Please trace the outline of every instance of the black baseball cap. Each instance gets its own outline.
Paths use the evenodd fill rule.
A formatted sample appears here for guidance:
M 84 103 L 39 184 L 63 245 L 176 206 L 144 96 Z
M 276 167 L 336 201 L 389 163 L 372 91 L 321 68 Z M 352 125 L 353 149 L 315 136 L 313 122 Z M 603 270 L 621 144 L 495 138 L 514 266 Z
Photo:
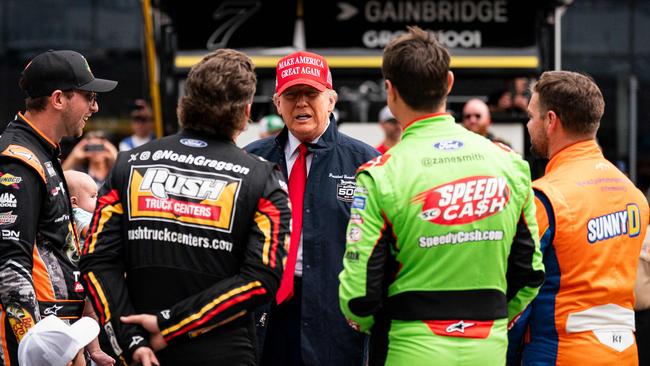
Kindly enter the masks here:
M 73 89 L 96 92 L 107 92 L 113 90 L 117 85 L 117 81 L 95 78 L 84 56 L 77 52 L 69 50 L 50 50 L 38 55 L 30 61 L 23 71 L 20 86 L 24 93 L 30 97 L 35 97 L 48 96 L 55 90 L 69 90 Z

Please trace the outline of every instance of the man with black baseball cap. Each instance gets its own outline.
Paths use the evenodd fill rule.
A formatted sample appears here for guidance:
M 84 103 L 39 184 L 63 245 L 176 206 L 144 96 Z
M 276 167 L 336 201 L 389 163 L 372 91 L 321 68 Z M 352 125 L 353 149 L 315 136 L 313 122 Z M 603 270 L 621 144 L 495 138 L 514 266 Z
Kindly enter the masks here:
M 80 250 L 78 238 L 73 227 L 70 201 L 59 158 L 60 151 L 59 142 L 63 136 L 80 136 L 88 118 L 99 110 L 95 93 L 110 91 L 116 87 L 116 81 L 95 78 L 85 58 L 75 51 L 50 51 L 37 55 L 24 69 L 19 84 L 26 97 L 26 112 L 17 114 L 0 136 L 0 248 L 0 305 L 4 314 L 0 328 L 0 343 L 3 350 L 0 365 L 18 364 L 17 355 L 18 344 L 29 328 L 49 314 L 71 321 L 81 318 L 84 306 L 85 293 L 77 265 Z
M 75 89 L 84 91 L 95 92 L 107 92 L 112 90 L 118 85 L 116 81 L 95 78 L 92 73 L 85 57 L 77 52 L 68 50 L 64 50 L 58 51 L 50 50 L 37 56 L 27 65 L 22 74 L 23 79 L 20 86 L 28 97 L 33 97 L 50 96 L 53 91 L 57 90 L 71 90 Z

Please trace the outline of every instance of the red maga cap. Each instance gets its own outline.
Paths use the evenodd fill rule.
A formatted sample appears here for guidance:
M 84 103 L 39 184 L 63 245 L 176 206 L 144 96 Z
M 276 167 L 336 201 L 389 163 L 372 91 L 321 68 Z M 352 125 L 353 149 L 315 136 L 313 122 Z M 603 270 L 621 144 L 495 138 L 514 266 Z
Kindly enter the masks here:
M 288 88 L 295 85 L 308 85 L 313 87 L 320 91 L 327 89 L 332 89 L 332 79 L 330 70 L 324 57 L 313 53 L 303 51 L 299 51 L 284 57 L 278 61 L 276 69 L 276 93 L 281 94 Z

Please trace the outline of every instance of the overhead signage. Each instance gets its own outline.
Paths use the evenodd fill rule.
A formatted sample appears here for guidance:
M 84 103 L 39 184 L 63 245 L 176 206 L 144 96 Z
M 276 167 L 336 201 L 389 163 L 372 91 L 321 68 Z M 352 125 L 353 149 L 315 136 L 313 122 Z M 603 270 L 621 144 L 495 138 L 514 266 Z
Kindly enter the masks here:
M 391 39 L 406 32 L 406 26 L 416 25 L 432 33 L 448 48 L 472 49 L 489 48 L 522 48 L 536 45 L 536 21 L 539 11 L 547 2 L 539 1 L 493 0 L 371 0 L 348 0 L 344 1 L 304 1 L 305 37 L 308 48 L 345 48 L 382 49 Z

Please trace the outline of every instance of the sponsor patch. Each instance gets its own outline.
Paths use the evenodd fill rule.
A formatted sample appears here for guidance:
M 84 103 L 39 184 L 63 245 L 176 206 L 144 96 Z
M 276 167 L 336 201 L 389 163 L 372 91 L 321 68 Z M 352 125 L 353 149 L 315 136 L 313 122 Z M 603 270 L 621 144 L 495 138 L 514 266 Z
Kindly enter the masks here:
M 346 238 L 349 243 L 354 243 L 360 241 L 362 238 L 362 232 L 360 228 L 356 227 L 351 227 Z
M 337 191 L 337 199 L 346 202 L 352 202 L 354 197 L 356 184 L 354 180 L 348 180 L 340 179 L 340 180 L 336 187 Z
M 487 241 L 499 241 L 503 240 L 504 234 L 502 230 L 489 230 L 485 231 L 475 230 L 474 231 L 464 232 L 455 232 L 437 236 L 419 236 L 418 243 L 421 248 L 426 248 L 435 247 L 441 245 L 458 244 Z
M 626 235 L 630 237 L 634 237 L 638 236 L 641 230 L 641 219 L 639 206 L 635 204 L 628 204 L 625 210 L 614 212 L 590 219 L 587 224 L 587 240 L 592 244 L 619 236 Z
M 483 339 L 488 337 L 494 322 L 493 320 L 488 321 L 466 320 L 438 320 L 434 321 L 430 320 L 425 320 L 425 322 L 432 332 L 438 335 L 454 337 L 473 338 Z
M 79 279 L 81 272 L 79 271 L 75 271 L 73 272 L 74 276 L 74 280 L 73 287 L 74 292 L 79 293 L 83 293 L 85 290 L 82 284 Z M 74 251 L 76 255 L 74 259 L 71 258 L 71 261 L 76 264 L 78 263 L 79 259 L 79 255 L 77 251 Z M 68 256 L 71 257 L 70 255 L 68 252 Z
M 13 186 L 18 184 L 22 182 L 23 178 L 19 176 L 15 176 L 10 173 L 6 173 L 0 176 L 0 184 L 4 185 L 5 186 Z
M 170 320 L 170 310 L 168 309 L 164 310 L 163 311 L 162 309 L 161 314 L 163 318 L 168 320 L 169 318 Z
M 365 187 L 361 186 L 356 186 L 355 189 L 355 194 L 362 195 L 368 195 L 368 191 Z
M 345 259 L 349 260 L 350 261 L 356 262 L 360 259 L 359 258 L 360 255 L 358 251 L 348 250 L 345 253 Z
M 9 322 L 13 332 L 19 342 L 20 342 L 29 329 L 35 324 L 34 318 L 30 315 L 28 311 L 21 307 L 17 304 L 10 304 L 6 306 L 6 312 L 9 318 Z
M 13 210 L 8 212 L 0 213 L 0 225 L 7 225 L 15 223 L 16 219 L 17 219 L 17 215 L 13 214 Z
M 81 283 L 82 282 L 75 282 L 74 285 L 74 292 L 79 293 L 83 293 L 85 289 Z
M 148 166 L 132 166 L 129 181 L 129 218 L 133 220 L 155 220 L 178 223 L 211 230 L 230 232 L 235 213 L 235 204 L 237 200 L 241 183 L 241 179 L 215 173 L 207 173 L 181 169 L 165 165 L 152 165 Z
M 20 231 L 6 229 L 2 229 L 1 232 L 1 236 L 3 240 L 6 240 L 19 241 Z
M 17 202 L 15 197 L 12 193 L 6 192 L 1 194 L 0 195 L 0 208 L 14 208 L 17 206 Z
M 362 225 L 364 222 L 363 218 L 360 214 L 356 213 L 352 213 L 350 216 L 350 222 L 355 224 Z
M 44 163 L 47 172 L 50 177 L 53 177 L 57 175 L 55 170 L 51 161 L 48 161 Z
M 204 141 L 196 139 L 190 139 L 186 138 L 180 140 L 180 143 L 186 146 L 196 148 L 204 148 L 204 147 L 208 146 L 208 143 Z
M 180 244 L 193 247 L 207 248 L 217 250 L 224 250 L 230 252 L 233 250 L 233 243 L 219 238 L 211 238 L 173 231 L 166 228 L 159 230 L 138 226 L 138 229 L 132 229 L 128 231 L 128 240 L 139 240 L 159 242 L 165 242 L 175 244 Z
M 433 144 L 434 148 L 440 151 L 454 151 L 462 149 L 464 147 L 464 143 L 462 141 L 456 140 L 442 140 Z
M 366 198 L 364 197 L 359 196 L 355 196 L 353 197 L 352 208 L 354 209 L 365 210 L 366 202 Z
M 14 145 L 15 146 L 7 148 L 8 152 L 12 155 L 19 156 L 27 160 L 31 160 L 34 159 L 34 155 L 27 149 L 23 147 Z
M 420 218 L 428 222 L 444 225 L 452 225 L 465 224 L 479 220 L 495 214 L 505 209 L 509 201 L 510 195 L 510 189 L 504 177 L 482 176 L 471 176 L 446 183 L 416 195 L 411 202 L 415 204 L 422 204 Z

